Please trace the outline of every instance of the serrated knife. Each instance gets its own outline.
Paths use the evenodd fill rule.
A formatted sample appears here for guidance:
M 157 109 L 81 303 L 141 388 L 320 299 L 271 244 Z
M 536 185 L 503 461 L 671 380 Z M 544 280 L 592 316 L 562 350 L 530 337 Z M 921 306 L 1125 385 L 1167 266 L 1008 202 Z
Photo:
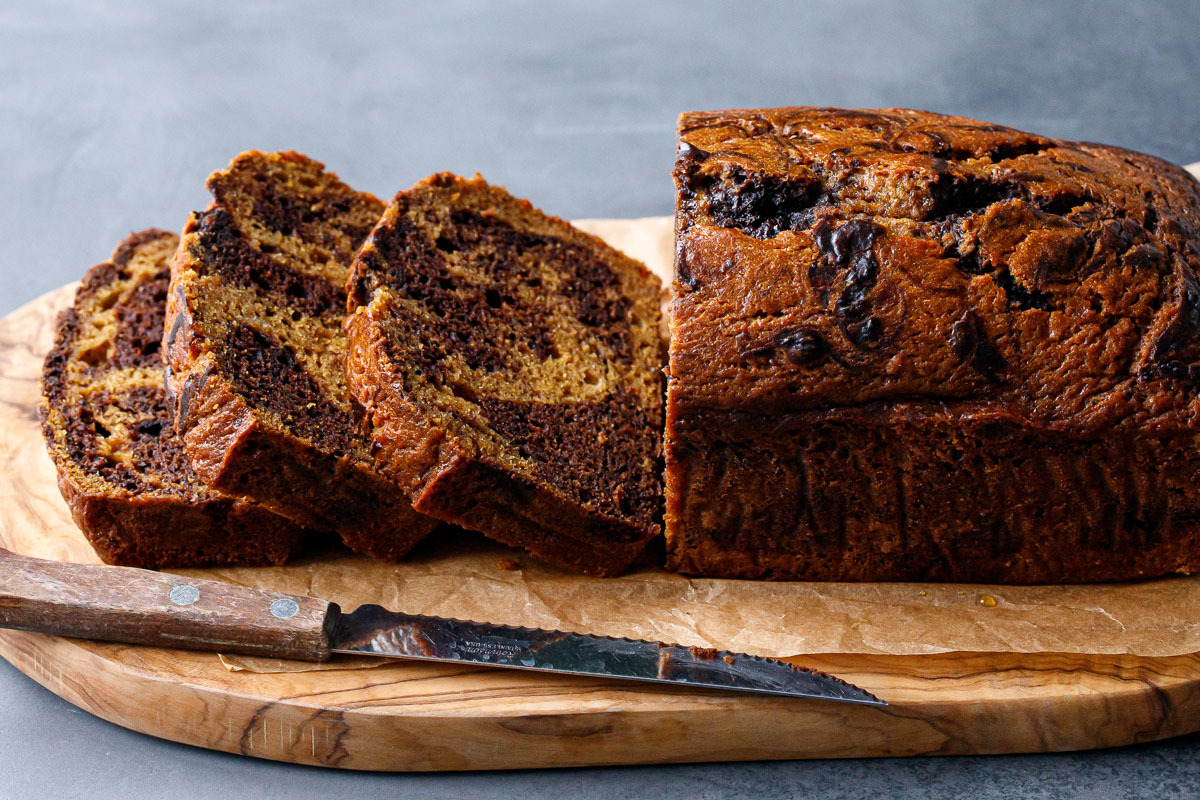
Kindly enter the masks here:
M 135 568 L 71 564 L 32 558 L 0 549 L 0 627 L 88 639 L 321 662 L 342 653 L 466 664 L 828 700 L 869 705 L 886 705 L 872 694 L 829 675 L 773 659 L 659 643 L 405 614 L 368 604 L 346 614 L 333 602 Z

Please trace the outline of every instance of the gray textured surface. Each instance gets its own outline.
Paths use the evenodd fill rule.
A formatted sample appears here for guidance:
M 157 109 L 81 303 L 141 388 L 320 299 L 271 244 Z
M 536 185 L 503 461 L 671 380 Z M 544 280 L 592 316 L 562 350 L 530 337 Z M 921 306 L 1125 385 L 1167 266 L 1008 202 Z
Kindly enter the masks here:
M 0 314 L 78 276 L 132 228 L 180 226 L 187 212 L 207 202 L 202 179 L 243 148 L 295 148 L 320 158 L 354 184 L 386 196 L 435 170 L 479 171 L 561 216 L 635 216 L 670 213 L 673 116 L 682 109 L 807 103 L 856 106 L 905 105 L 975 116 L 1052 135 L 1112 142 L 1184 163 L 1200 159 L 1200 3 L 810 2 L 804 4 L 603 2 L 385 4 L 295 3 L 80 2 L 0 3 Z M 675 796 L 710 797 L 1152 797 L 1196 796 L 1200 739 L 1194 737 L 1118 751 L 1057 756 L 697 766 L 455 776 L 377 776 L 323 772 L 204 752 L 139 736 L 86 716 L 0 663 L 0 797 L 185 798 L 374 796 L 573 797 Z

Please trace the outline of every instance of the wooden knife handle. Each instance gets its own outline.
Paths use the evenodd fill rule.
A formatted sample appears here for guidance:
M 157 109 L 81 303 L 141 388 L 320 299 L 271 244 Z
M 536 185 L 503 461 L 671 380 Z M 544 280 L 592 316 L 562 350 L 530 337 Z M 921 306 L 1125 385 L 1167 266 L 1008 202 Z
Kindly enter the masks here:
M 84 565 L 49 561 L 15 554 L 0 547 L 0 626 L 73 637 L 195 650 L 206 650 L 322 662 L 330 658 L 331 636 L 341 613 L 337 605 L 315 598 L 289 595 L 229 584 L 128 567 Z

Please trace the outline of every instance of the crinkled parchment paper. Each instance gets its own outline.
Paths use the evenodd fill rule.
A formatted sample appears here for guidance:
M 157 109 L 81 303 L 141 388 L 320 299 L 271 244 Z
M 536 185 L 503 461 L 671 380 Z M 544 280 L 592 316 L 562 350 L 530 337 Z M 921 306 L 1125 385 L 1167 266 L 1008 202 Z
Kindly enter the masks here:
M 780 583 L 688 578 L 666 573 L 649 563 L 618 579 L 590 578 L 568 573 L 469 533 L 441 529 L 402 564 L 383 564 L 350 554 L 334 544 L 321 545 L 296 563 L 282 568 L 188 570 L 184 574 L 321 597 L 351 609 L 363 603 L 377 603 L 398 611 L 665 641 L 780 657 L 815 653 L 922 654 L 951 651 L 1048 652 L 1166 656 L 1200 652 L 1200 577 L 1179 577 L 1126 584 L 1049 587 L 1010 587 L 932 584 L 850 584 Z M 669 274 L 672 247 L 670 219 L 583 221 L 579 226 L 601 235 L 663 276 Z M 24 553 L 91 562 L 96 557 L 71 524 L 64 506 L 55 512 L 62 528 L 49 545 L 45 539 L 15 542 Z M 314 668 L 289 662 L 225 657 L 228 668 L 267 671 Z M 52 468 L 44 454 L 30 454 L 22 460 L 38 473 L 30 481 L 53 481 Z M 356 658 L 353 663 L 336 661 L 325 668 L 358 668 L 368 662 Z

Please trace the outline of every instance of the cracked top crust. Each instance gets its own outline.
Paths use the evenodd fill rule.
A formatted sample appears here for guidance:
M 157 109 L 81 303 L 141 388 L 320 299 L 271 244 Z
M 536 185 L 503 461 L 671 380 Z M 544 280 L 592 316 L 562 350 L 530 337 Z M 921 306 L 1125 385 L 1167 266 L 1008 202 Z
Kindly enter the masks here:
M 962 404 L 1038 427 L 1087 436 L 1108 428 L 1148 428 L 1164 434 L 1194 428 L 1200 419 L 1200 184 L 1182 169 L 1150 156 L 1105 145 L 1060 141 L 959 117 L 899 109 L 784 108 L 682 114 L 679 125 L 677 232 L 671 363 L 671 403 L 678 408 L 795 412 L 872 403 Z

